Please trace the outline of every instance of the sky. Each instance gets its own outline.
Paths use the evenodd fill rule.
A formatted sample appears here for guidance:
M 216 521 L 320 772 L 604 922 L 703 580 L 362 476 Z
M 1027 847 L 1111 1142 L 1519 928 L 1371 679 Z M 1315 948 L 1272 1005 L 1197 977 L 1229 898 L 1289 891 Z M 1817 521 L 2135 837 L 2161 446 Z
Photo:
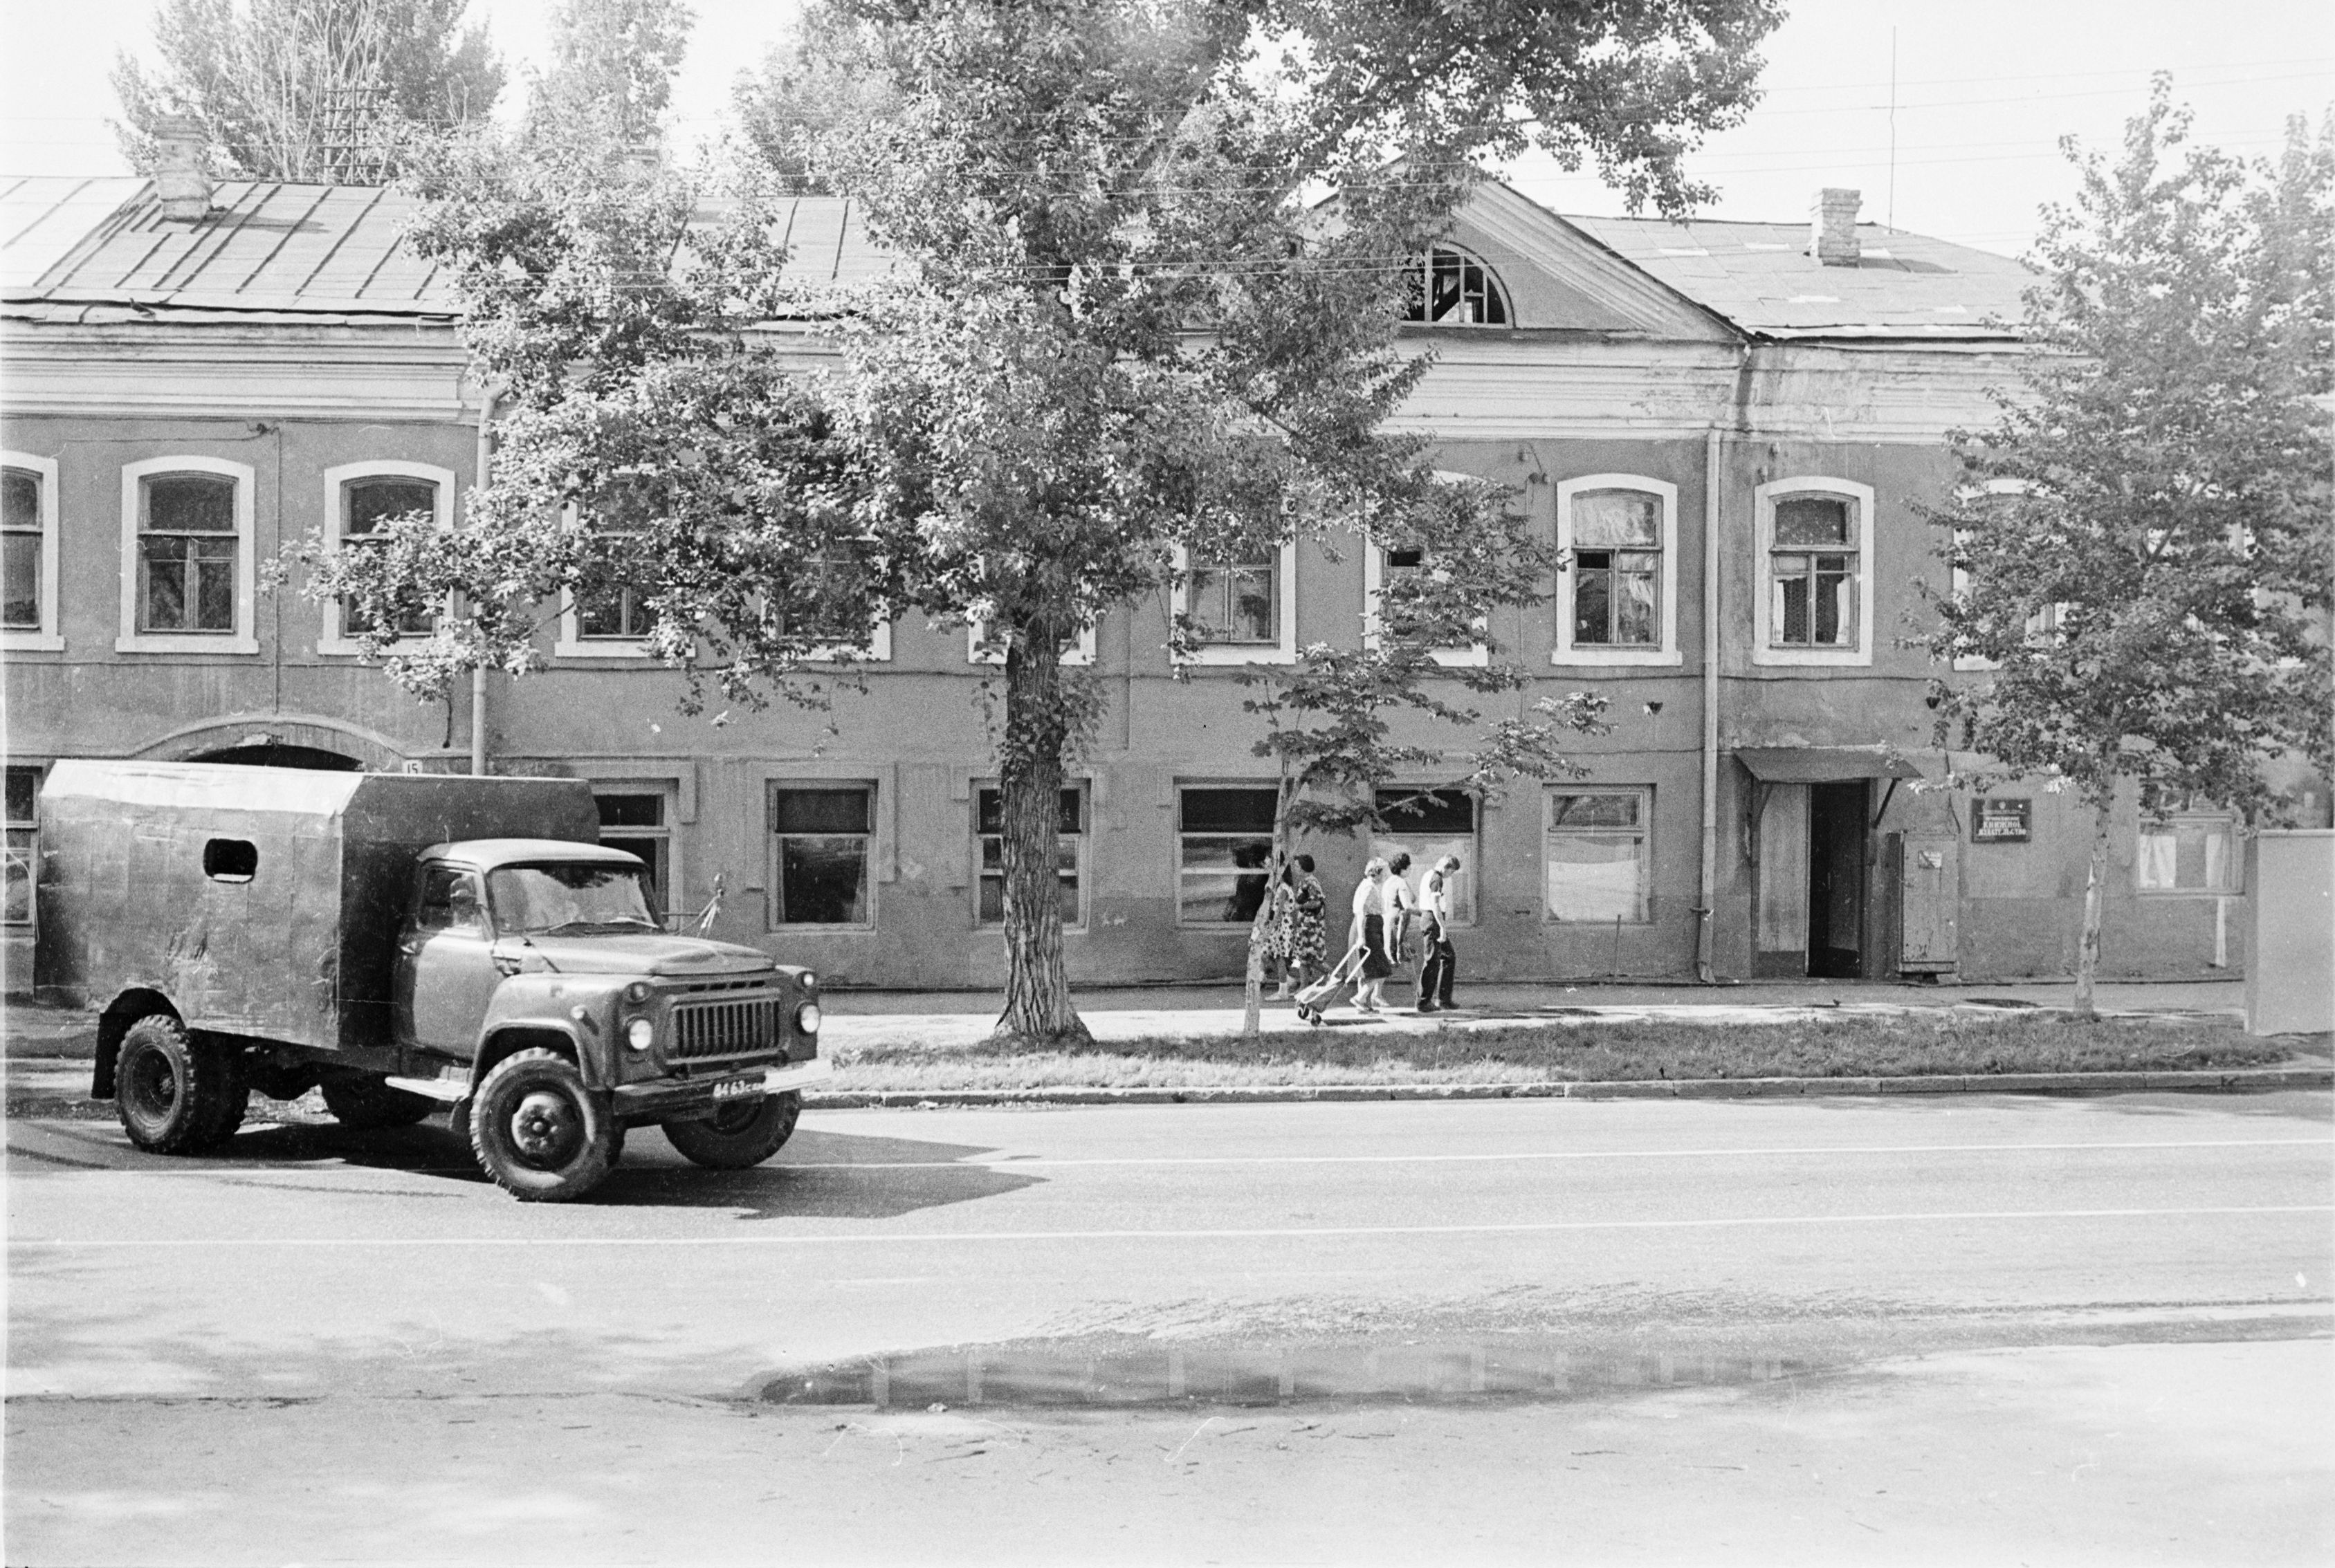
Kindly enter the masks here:
M 2315 127 L 2335 102 L 2335 5 L 2309 0 L 1788 0 L 1788 19 L 1767 42 L 1764 100 L 1740 128 L 1712 137 L 1688 166 L 1722 191 L 1705 217 L 1774 221 L 1801 221 L 1818 187 L 1851 187 L 1863 192 L 1863 218 L 2015 256 L 2033 240 L 2039 207 L 2071 194 L 2074 177 L 2058 145 L 2064 135 L 2113 152 L 2124 121 L 2144 106 L 2151 72 L 2171 72 L 2176 98 L 2195 111 L 2194 140 L 2253 158 L 2274 154 L 2289 114 L 2305 114 Z M 147 53 L 155 0 L 0 0 L 0 175 L 126 173 L 106 120 L 116 106 L 106 76 L 118 50 Z M 699 18 L 676 92 L 673 141 L 682 148 L 722 131 L 737 73 L 758 63 L 797 11 L 793 0 L 695 0 Z M 1503 171 L 1522 191 L 1562 212 L 1620 213 L 1623 203 L 1587 171 L 1571 176 L 1536 155 Z M 471 16 L 485 21 L 516 76 L 546 55 L 546 0 L 471 0 Z

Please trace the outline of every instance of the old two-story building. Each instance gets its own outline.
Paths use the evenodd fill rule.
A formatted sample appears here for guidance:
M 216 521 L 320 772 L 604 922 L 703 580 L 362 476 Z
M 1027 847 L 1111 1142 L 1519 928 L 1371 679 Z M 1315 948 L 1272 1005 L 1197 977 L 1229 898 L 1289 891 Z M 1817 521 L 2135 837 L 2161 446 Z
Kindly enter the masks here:
M 1383 842 L 1460 855 L 1464 964 L 1474 977 L 2034 975 L 2069 971 L 2084 879 L 2085 819 L 2042 787 L 1978 800 L 1922 785 L 1947 770 L 1923 698 L 1932 665 L 1900 642 L 1919 623 L 1937 534 L 1918 511 L 1954 482 L 1944 432 L 1989 421 L 1988 387 L 2013 385 L 2022 268 L 2001 257 L 1856 221 L 1855 192 L 1824 192 L 1808 223 L 1760 224 L 1561 218 L 1493 183 L 1422 267 L 1423 301 L 1410 338 L 1437 358 L 1402 419 L 1434 436 L 1445 469 L 1500 481 L 1567 563 L 1544 608 L 1494 616 L 1487 642 L 1443 656 L 1521 660 L 1541 693 L 1594 689 L 1611 700 L 1612 732 L 1578 744 L 1581 777 L 1521 783 L 1488 799 L 1445 791 L 1390 840 L 1310 845 L 1334 886 Z M 646 857 L 671 906 L 696 908 L 724 881 L 718 931 L 855 984 L 983 987 L 1002 976 L 994 797 L 973 634 L 916 619 L 881 627 L 830 710 L 680 715 L 680 680 L 645 655 L 630 599 L 546 607 L 547 673 L 417 704 L 363 660 L 336 605 L 316 606 L 264 569 L 310 532 L 357 549 L 375 519 L 423 508 L 462 528 L 465 492 L 492 459 L 493 405 L 469 376 L 446 280 L 400 244 L 404 198 L 385 190 L 238 183 L 167 198 L 141 179 L 3 184 L 9 982 L 26 975 L 42 769 L 66 756 L 398 769 L 489 769 L 590 779 L 609 838 Z M 1236 973 L 1273 797 L 1240 668 L 1362 637 L 1376 584 L 1417 564 L 1353 539 L 1193 576 L 1182 591 L 1223 633 L 1194 668 L 1170 665 L 1164 601 L 1110 614 L 1067 657 L 1090 663 L 1108 695 L 1106 717 L 1064 799 L 1062 894 L 1073 977 L 1088 982 L 1168 980 Z M 2128 802 L 2117 837 L 2104 963 L 2115 974 L 2234 973 L 2243 962 L 2234 824 L 2209 812 L 2150 823 Z M 846 279 L 887 267 L 841 200 L 802 198 L 791 212 L 795 266 Z

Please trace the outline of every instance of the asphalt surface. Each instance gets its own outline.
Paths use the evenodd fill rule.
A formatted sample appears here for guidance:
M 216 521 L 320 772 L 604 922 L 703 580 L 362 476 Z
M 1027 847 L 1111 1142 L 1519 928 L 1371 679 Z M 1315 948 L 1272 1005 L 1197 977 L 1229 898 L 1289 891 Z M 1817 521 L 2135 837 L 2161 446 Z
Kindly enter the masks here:
M 2015 1546 L 2029 1561 L 2310 1561 L 2329 1540 L 2327 1344 L 2335 1251 L 2335 1149 L 2325 1092 L 2221 1098 L 1334 1105 L 814 1114 L 770 1166 L 734 1176 L 696 1171 L 644 1129 L 592 1203 L 518 1206 L 487 1184 L 442 1126 L 358 1136 L 328 1127 L 247 1129 L 220 1158 L 143 1157 L 102 1122 L 20 1121 L 10 1126 L 10 1562 L 397 1560 L 392 1519 L 429 1533 L 414 1561 L 769 1561 L 781 1556 L 753 1518 L 706 1519 L 685 1500 L 809 1497 L 794 1469 L 820 1459 L 815 1557 L 952 1560 L 1416 1557 L 1531 1558 L 1555 1537 L 1546 1486 L 1613 1447 L 1606 1425 L 1678 1419 L 1654 1468 L 1601 1477 L 1588 1560 L 1877 1560 L 1865 1530 L 1788 1488 L 1755 1505 L 1735 1480 L 1748 1444 L 1777 1472 L 1838 1464 L 1921 1514 L 1894 1538 L 1922 1561 Z M 1036 1370 L 1159 1346 L 1453 1368 L 1455 1379 L 1242 1409 L 1170 1400 L 1123 1413 L 1032 1408 Z M 806 1405 L 822 1368 L 934 1365 L 972 1344 L 983 1370 L 959 1396 Z M 1649 1534 L 1623 1504 L 1699 1466 L 1726 1485 Z M 1203 1454 L 1250 1453 L 1210 1491 L 1232 1514 L 1191 1515 L 1187 1433 Z M 907 1466 L 980 1460 L 986 1480 L 842 1484 L 848 1474 Z M 1545 1370 L 1545 1389 L 1482 1403 L 1466 1368 Z M 2089 1441 L 2114 1458 L 2074 1508 L 2058 1466 Z M 1404 1487 L 1404 1521 L 1365 1531 L 1350 1492 Z M 2243 1521 L 2208 1533 L 2163 1505 L 2172 1485 Z M 1354 1438 L 1327 1471 L 1299 1421 L 1319 1418 Z M 1999 1495 L 1983 1529 L 1947 1502 L 1984 1481 Z M 1042 1495 L 1052 1525 L 1013 1532 Z

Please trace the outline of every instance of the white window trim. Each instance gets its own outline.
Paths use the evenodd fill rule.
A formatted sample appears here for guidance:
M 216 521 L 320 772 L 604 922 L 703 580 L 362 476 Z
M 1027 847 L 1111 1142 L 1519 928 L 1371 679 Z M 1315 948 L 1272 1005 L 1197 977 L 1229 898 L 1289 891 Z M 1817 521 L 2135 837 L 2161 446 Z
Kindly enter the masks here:
M 259 652 L 255 628 L 256 543 L 255 470 L 251 466 L 212 457 L 189 455 L 150 459 L 125 465 L 121 470 L 121 567 L 120 620 L 114 651 L 123 653 L 256 654 Z M 139 512 L 141 481 L 151 475 L 193 471 L 228 477 L 235 482 L 235 508 L 237 558 L 235 630 L 230 634 L 140 633 L 137 629 Z
M 0 650 L 56 652 L 65 648 L 58 618 L 57 582 L 59 538 L 58 460 L 12 450 L 0 452 L 0 465 L 30 470 L 39 477 L 41 502 L 41 542 L 39 555 L 41 583 L 38 629 L 19 628 L 0 633 Z
M 450 531 L 454 525 L 455 476 L 451 469 L 423 464 L 385 460 L 336 466 L 325 471 L 325 524 L 322 535 L 327 557 L 336 556 L 341 548 L 346 517 L 343 490 L 350 481 L 376 477 L 394 477 L 430 480 L 437 486 L 435 525 L 440 531 Z M 325 605 L 316 652 L 326 656 L 362 655 L 365 650 L 361 641 L 348 634 L 343 621 L 344 605 L 337 595 Z M 429 634 L 401 634 L 399 642 L 426 642 Z
M 1228 666 L 1266 664 L 1290 664 L 1297 662 L 1295 576 L 1298 552 L 1294 539 L 1278 547 L 1276 594 L 1280 635 L 1276 645 L 1255 644 L 1206 644 L 1189 651 L 1183 662 L 1200 666 Z M 1171 615 L 1184 615 L 1187 608 L 1187 581 L 1190 568 L 1189 552 L 1184 546 L 1174 547 L 1174 581 L 1170 592 Z
M 1081 820 L 1085 827 L 1078 837 L 1078 921 L 1063 925 L 1065 934 L 1086 934 L 1090 928 L 1092 891 L 1090 865 L 1093 845 L 1094 793 L 1090 778 L 1066 776 L 1062 788 L 1077 789 L 1080 793 Z M 969 811 L 968 881 L 974 929 L 977 932 L 1003 931 L 1003 922 L 983 922 L 980 911 L 981 884 L 983 872 L 980 842 L 984 836 L 979 830 L 979 794 L 985 789 L 1002 789 L 1002 780 L 994 776 L 975 777 L 968 781 L 967 799 Z
M 1574 498 L 1584 492 L 1612 489 L 1638 491 L 1656 496 L 1661 501 L 1660 547 L 1662 557 L 1659 642 L 1653 647 L 1624 647 L 1603 644 L 1577 645 L 1573 642 L 1574 620 L 1570 590 L 1578 579 L 1560 592 L 1553 664 L 1581 666 L 1680 666 L 1684 663 L 1677 634 L 1677 595 L 1680 561 L 1678 537 L 1678 490 L 1674 484 L 1639 475 L 1605 472 L 1564 480 L 1555 487 L 1556 547 L 1570 574 Z
M 1378 601 L 1384 574 L 1382 560 L 1385 547 L 1366 538 L 1364 552 L 1364 607 L 1362 613 L 1362 633 L 1365 648 L 1375 650 L 1380 646 Z M 1487 666 L 1489 662 L 1488 644 L 1478 642 L 1467 648 L 1439 647 L 1430 650 L 1430 656 L 1437 664 L 1447 668 Z M 1480 617 L 1477 623 L 1480 629 L 1485 624 Z
M 1599 784 L 1574 779 L 1563 784 L 1544 786 L 1539 808 L 1541 852 L 1536 871 L 1540 922 L 1545 927 L 1584 931 L 1609 929 L 1616 923 L 1611 920 L 1584 921 L 1561 920 L 1548 910 L 1548 847 L 1555 837 L 1565 837 L 1550 825 L 1550 802 L 1559 795 L 1636 795 L 1641 802 L 1637 832 L 1642 853 L 1638 863 L 1637 914 L 1618 923 L 1628 928 L 1655 924 L 1653 905 L 1652 803 L 1655 789 L 1652 784 Z
M 1757 525 L 1752 662 L 1755 665 L 1869 667 L 1874 663 L 1875 491 L 1871 486 L 1831 477 L 1800 476 L 1763 484 L 1755 490 Z M 1836 495 L 1854 501 L 1856 510 L 1858 623 L 1858 645 L 1851 649 L 1771 647 L 1772 596 L 1769 572 L 1777 502 L 1782 498 L 1803 494 Z
M 967 663 L 1003 666 L 1006 656 L 1003 648 L 985 649 L 983 645 L 988 628 L 986 621 L 967 624 Z M 1090 624 L 1081 628 L 1076 644 L 1063 651 L 1059 663 L 1065 667 L 1092 666 L 1096 662 L 1098 644 L 1096 626 Z

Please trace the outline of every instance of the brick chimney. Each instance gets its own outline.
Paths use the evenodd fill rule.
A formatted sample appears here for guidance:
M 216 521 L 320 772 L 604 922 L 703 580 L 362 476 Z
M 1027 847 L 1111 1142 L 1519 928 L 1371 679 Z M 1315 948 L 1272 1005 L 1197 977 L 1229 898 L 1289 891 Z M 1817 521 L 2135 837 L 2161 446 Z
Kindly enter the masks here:
M 175 220 L 197 220 L 206 216 L 211 208 L 212 184 L 203 167 L 207 138 L 200 121 L 189 116 L 166 116 L 156 122 L 153 132 L 157 144 L 157 159 L 153 176 L 163 218 Z
M 1861 205 L 1861 191 L 1853 189 L 1826 188 L 1817 191 L 1812 204 L 1810 253 L 1824 266 L 1852 266 L 1859 264 L 1861 251 L 1855 223 Z

